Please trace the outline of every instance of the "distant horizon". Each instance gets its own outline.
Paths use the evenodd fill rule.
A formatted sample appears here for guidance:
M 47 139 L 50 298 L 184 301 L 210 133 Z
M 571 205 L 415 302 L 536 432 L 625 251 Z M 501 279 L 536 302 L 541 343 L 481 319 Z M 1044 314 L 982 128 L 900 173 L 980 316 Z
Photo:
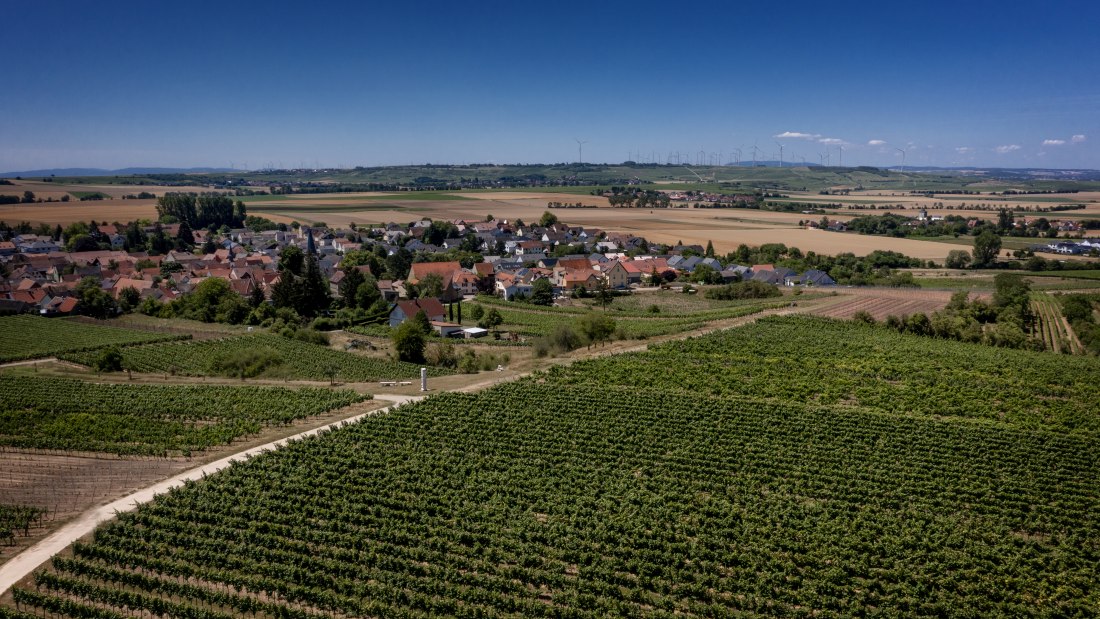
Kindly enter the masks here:
M 335 3 L 317 11 L 283 0 L 256 5 L 198 0 L 186 6 L 125 0 L 102 5 L 63 0 L 45 3 L 10 0 L 4 73 L 12 87 L 0 102 L 0 170 L 149 167 L 266 169 L 375 167 L 420 162 L 618 161 L 704 163 L 759 159 L 854 166 L 1100 169 L 1100 80 L 1088 79 L 1088 67 L 1100 66 L 1093 25 L 1100 22 L 1100 4 L 1067 2 L 962 3 L 934 0 L 892 10 L 862 2 L 704 3 L 682 13 L 662 2 L 562 2 L 550 7 L 491 2 L 472 6 L 426 0 L 415 3 Z M 282 27 L 292 27 L 292 36 L 272 36 Z
M 147 166 L 129 166 L 111 169 L 80 166 L 74 167 L 8 171 L 0 172 L 0 178 L 12 179 L 17 176 L 34 177 L 46 175 L 78 176 L 85 177 L 117 175 L 121 173 L 140 174 L 178 173 L 203 174 L 217 174 L 236 173 L 259 174 L 283 171 L 314 171 L 414 167 L 559 167 L 582 165 L 587 166 L 620 167 L 629 165 L 696 169 L 727 167 L 753 168 L 751 163 L 708 165 L 624 162 L 590 162 L 520 163 L 485 162 L 455 163 L 409 163 L 369 166 L 303 168 L 293 167 L 261 169 L 223 168 L 212 166 L 175 167 Z M 933 169 L 956 170 L 1028 170 L 1059 172 L 1100 172 L 1098 168 L 1081 168 L 1018 166 L 946 166 L 906 165 L 903 171 L 900 166 L 833 165 L 812 163 L 784 163 L 781 167 L 778 161 L 760 160 L 754 166 L 761 168 L 786 168 L 793 169 L 801 167 L 814 168 L 847 169 L 870 168 L 902 172 L 916 172 Z

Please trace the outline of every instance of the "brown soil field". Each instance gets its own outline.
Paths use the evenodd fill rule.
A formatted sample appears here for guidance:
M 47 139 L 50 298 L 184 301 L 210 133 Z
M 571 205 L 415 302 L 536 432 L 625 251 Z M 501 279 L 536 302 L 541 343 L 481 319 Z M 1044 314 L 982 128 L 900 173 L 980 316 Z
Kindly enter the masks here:
M 888 315 L 902 316 L 921 312 L 927 314 L 943 309 L 951 298 L 952 291 L 912 289 L 874 288 L 846 288 L 838 290 L 837 302 L 831 303 L 823 303 L 811 313 L 832 318 L 850 319 L 858 312 L 865 311 L 869 313 L 877 320 L 884 320 Z M 971 294 L 971 298 L 987 298 L 989 294 Z

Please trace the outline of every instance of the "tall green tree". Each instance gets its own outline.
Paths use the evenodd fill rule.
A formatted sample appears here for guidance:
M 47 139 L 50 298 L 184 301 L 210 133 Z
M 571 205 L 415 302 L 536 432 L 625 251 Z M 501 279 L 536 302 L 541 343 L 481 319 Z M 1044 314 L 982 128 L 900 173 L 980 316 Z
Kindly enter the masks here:
M 538 278 L 532 285 L 532 290 L 530 302 L 536 305 L 549 306 L 553 304 L 553 284 L 546 278 Z
M 349 308 L 359 307 L 357 297 L 359 287 L 365 282 L 365 278 L 362 272 L 356 267 L 352 267 L 344 270 L 344 276 L 339 285 L 339 294 L 345 306 Z
M 975 239 L 972 253 L 974 265 L 980 267 L 986 267 L 994 264 L 1001 248 L 1002 242 L 1000 236 L 990 230 L 985 230 L 978 235 Z
M 426 337 L 420 326 L 412 320 L 406 320 L 394 330 L 392 337 L 394 348 L 398 355 L 398 360 L 414 363 L 421 363 L 425 361 L 424 352 Z

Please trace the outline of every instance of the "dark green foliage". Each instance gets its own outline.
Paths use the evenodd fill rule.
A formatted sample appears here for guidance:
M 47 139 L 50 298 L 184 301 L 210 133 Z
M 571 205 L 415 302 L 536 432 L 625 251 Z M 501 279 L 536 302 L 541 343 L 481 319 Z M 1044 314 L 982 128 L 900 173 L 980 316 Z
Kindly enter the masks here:
M 705 298 L 723 300 L 746 299 L 772 298 L 782 296 L 782 293 L 777 286 L 757 281 L 750 280 L 731 284 L 717 288 L 710 289 L 705 292 Z
M 424 353 L 426 338 L 424 330 L 413 320 L 406 320 L 394 330 L 392 338 L 394 347 L 398 354 L 398 359 L 403 362 L 414 363 L 421 363 L 425 361 Z M 417 314 L 422 315 L 423 311 Z
M 532 285 L 532 290 L 530 302 L 535 305 L 548 306 L 552 305 L 554 300 L 552 283 L 546 278 L 538 278 Z
M 974 266 L 979 267 L 985 267 L 992 266 L 995 262 L 1001 248 L 1001 238 L 994 232 L 990 230 L 985 230 L 974 239 L 974 246 L 972 252 Z
M 249 349 L 240 349 L 227 351 L 212 358 L 210 364 L 210 374 L 240 378 L 250 378 L 258 376 L 271 369 L 284 363 L 282 357 L 276 350 L 264 347 Z
M 93 366 L 97 371 L 104 372 L 118 372 L 123 370 L 123 358 L 121 353 L 118 348 L 113 346 L 104 349 L 97 354 L 94 361 Z

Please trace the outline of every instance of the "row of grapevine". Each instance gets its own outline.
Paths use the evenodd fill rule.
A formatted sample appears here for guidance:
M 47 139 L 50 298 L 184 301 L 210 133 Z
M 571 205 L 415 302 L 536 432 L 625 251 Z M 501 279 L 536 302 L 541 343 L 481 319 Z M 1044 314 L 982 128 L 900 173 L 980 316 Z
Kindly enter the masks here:
M 244 435 L 256 433 L 266 426 L 288 424 L 295 420 L 319 414 L 370 398 L 345 389 L 264 387 L 256 386 L 181 386 L 97 384 L 71 379 L 0 375 L 0 446 L 23 448 L 102 452 L 124 455 L 167 455 L 171 453 L 189 454 L 215 445 L 226 444 Z
M 1092 421 L 1075 418 L 1066 401 L 1094 403 L 1098 362 L 944 342 L 828 320 L 770 318 L 753 327 L 654 347 L 648 352 L 600 359 L 473 394 L 446 394 L 241 462 L 199 483 L 179 488 L 106 526 L 37 576 L 34 588 L 17 589 L 14 611 L 76 617 L 144 615 L 220 617 L 247 614 L 304 617 L 393 616 L 411 617 L 804 616 L 1096 616 L 1100 609 L 1100 440 Z M 990 410 L 965 408 L 969 396 Z M 1030 396 L 1011 386 L 1031 383 Z
M 7 362 L 101 349 L 108 346 L 125 346 L 147 343 L 189 339 L 190 335 L 164 334 L 91 324 L 65 319 L 50 319 L 28 315 L 0 316 L 0 362 Z
M 586 388 L 641 384 L 678 392 L 719 396 L 740 396 L 869 407 L 904 415 L 957 416 L 1030 427 L 1046 427 L 1094 432 L 1100 431 L 1100 417 L 1096 413 L 1096 403 L 1100 401 L 1100 364 L 1094 359 L 1058 356 L 1036 352 L 1001 349 L 897 333 L 876 326 L 811 317 L 766 318 L 754 324 L 704 337 L 666 343 L 642 353 L 617 356 L 615 363 L 588 361 L 554 368 L 550 374 L 557 382 Z
M 275 368 L 282 377 L 299 379 L 322 380 L 329 378 L 330 369 L 341 381 L 360 382 L 388 379 L 411 379 L 419 376 L 419 365 L 353 354 L 272 334 L 254 334 L 215 340 L 180 342 L 125 348 L 122 352 L 124 367 L 141 372 L 195 376 L 212 376 L 211 362 L 220 357 L 244 351 L 269 350 L 279 358 L 280 362 Z M 65 360 L 88 365 L 94 363 L 95 355 L 90 353 L 62 355 Z M 429 376 L 438 376 L 453 373 L 445 368 L 429 368 Z
M 786 306 L 786 302 L 773 301 L 767 302 L 756 301 L 748 304 L 740 304 L 719 310 L 704 311 L 680 316 L 656 314 L 635 315 L 631 313 L 624 315 L 611 311 L 607 312 L 616 322 L 624 337 L 634 339 L 659 336 L 696 330 L 711 322 L 736 318 Z M 541 336 L 549 334 L 558 324 L 571 324 L 592 310 L 573 311 L 569 308 L 552 308 L 559 311 L 546 311 L 542 308 L 523 307 L 513 305 L 512 307 L 496 307 L 503 319 L 502 329 L 530 336 Z

